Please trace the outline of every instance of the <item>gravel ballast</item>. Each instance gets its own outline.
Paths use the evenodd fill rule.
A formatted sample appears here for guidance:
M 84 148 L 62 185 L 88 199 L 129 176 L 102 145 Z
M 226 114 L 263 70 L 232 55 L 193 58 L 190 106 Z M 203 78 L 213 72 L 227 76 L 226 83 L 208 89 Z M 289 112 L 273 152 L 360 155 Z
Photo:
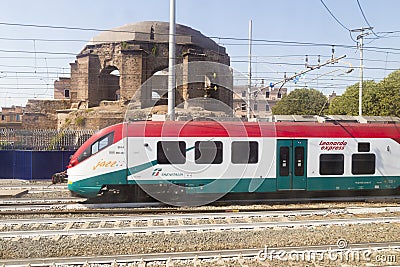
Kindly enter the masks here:
M 0 240 L 0 259 L 21 258 L 30 258 L 78 256 L 109 255 L 166 252 L 192 251 L 257 248 L 269 247 L 302 246 L 329 244 L 334 246 L 339 239 L 344 239 L 350 243 L 383 242 L 397 241 L 400 234 L 400 223 L 380 224 L 303 228 L 249 231 L 235 231 L 170 234 L 132 235 L 117 235 L 113 236 L 105 235 L 93 236 L 63 237 L 57 240 L 49 238 L 42 238 L 38 240 L 23 238 L 16 240 Z
M 6 260 L 30 258 L 39 258 L 118 255 L 123 255 L 147 253 L 161 253 L 191 251 L 203 251 L 233 249 L 263 248 L 267 246 L 268 248 L 300 246 L 325 245 L 331 245 L 334 249 L 338 240 L 343 239 L 347 241 L 349 245 L 357 243 L 390 242 L 399 242 L 400 232 L 400 223 L 373 223 L 360 225 L 306 227 L 212 232 L 196 232 L 146 235 L 147 234 L 121 235 L 99 235 L 34 239 L 28 238 L 12 239 L 0 239 L 0 265 L 1 259 Z M 168 266 L 272 266 L 384 266 L 392 264 L 400 264 L 400 254 L 399 250 L 373 252 L 370 262 L 329 260 L 317 261 L 284 261 L 275 259 L 262 261 L 255 259 L 228 259 L 200 260 L 197 265 L 190 261 L 174 261 Z M 353 206 L 385 206 L 381 203 L 314 203 L 299 205 L 277 205 L 253 206 L 257 209 L 262 208 L 266 210 L 284 209 L 289 208 L 302 209 L 323 207 L 327 208 Z M 56 192 L 31 193 L 23 197 L 38 198 L 49 198 L 66 197 L 70 195 L 68 191 Z M 39 217 L 51 217 L 51 215 L 43 214 L 37 216 L 17 215 L 12 216 L 0 215 L 0 219 Z M 378 257 L 387 255 L 393 256 L 391 260 L 396 259 L 395 263 L 385 260 L 377 261 Z M 333 218 L 342 218 L 348 216 L 343 214 L 331 214 L 323 219 Z M 165 262 L 152 262 L 145 266 L 167 266 Z M 358 215 L 362 217 L 371 217 L 382 216 L 382 214 Z M 240 210 L 242 206 L 231 206 L 230 210 Z M 390 206 L 398 206 L 398 203 L 391 203 Z M 129 266 L 140 266 L 139 262 Z M 287 220 L 296 220 L 299 218 L 287 218 Z M 74 214 L 64 216 L 80 216 Z M 44 184 L 47 182 L 40 182 L 37 184 Z M 210 213 L 214 208 L 210 206 Z

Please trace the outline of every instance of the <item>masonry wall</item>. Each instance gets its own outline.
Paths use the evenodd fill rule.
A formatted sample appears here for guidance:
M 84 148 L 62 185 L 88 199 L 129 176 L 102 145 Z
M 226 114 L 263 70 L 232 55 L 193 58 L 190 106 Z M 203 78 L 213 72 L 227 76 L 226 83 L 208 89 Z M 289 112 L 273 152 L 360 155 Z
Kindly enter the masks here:
M 71 97 L 68 95 L 66 95 L 66 91 L 67 89 L 69 94 L 70 90 L 70 78 L 60 77 L 59 79 L 54 82 L 54 99 L 68 99 Z
M 70 100 L 42 100 L 30 99 L 26 105 L 24 114 L 22 118 L 22 127 L 25 129 L 57 129 L 57 110 L 68 109 L 71 104 Z
M 114 96 L 115 92 L 102 92 L 101 90 L 115 90 L 116 86 L 112 85 L 118 80 L 110 81 L 104 78 L 112 70 L 118 70 L 120 74 L 118 87 L 119 91 L 118 94 L 120 101 L 126 104 L 135 96 L 137 101 L 141 102 L 141 108 L 149 107 L 153 105 L 151 88 L 143 87 L 141 91 L 138 91 L 142 84 L 156 72 L 168 68 L 168 43 L 163 43 L 132 41 L 127 42 L 110 43 L 86 46 L 84 50 L 77 56 L 77 60 L 71 64 L 71 99 L 72 103 L 85 103 L 86 107 L 94 107 L 99 105 L 100 101 L 105 100 L 116 100 Z M 224 50 L 220 52 L 205 49 L 198 47 L 194 44 L 177 44 L 176 49 L 176 64 L 180 64 L 184 62 L 201 61 L 209 61 L 229 65 L 231 60 Z M 177 105 L 190 98 L 203 97 L 204 93 L 198 85 L 183 87 L 178 88 L 175 99 Z M 212 93 L 211 97 L 218 99 L 227 105 L 232 107 L 232 95 L 228 92 L 221 90 Z M 176 73 L 184 77 L 188 73 Z

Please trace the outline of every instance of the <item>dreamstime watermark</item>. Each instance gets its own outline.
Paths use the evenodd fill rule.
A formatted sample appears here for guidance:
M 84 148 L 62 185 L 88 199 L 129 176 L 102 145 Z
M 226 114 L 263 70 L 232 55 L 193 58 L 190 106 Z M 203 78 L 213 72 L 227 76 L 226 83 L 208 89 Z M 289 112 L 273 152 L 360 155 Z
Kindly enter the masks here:
M 373 249 L 357 248 L 349 248 L 347 240 L 343 239 L 339 239 L 336 244 L 336 247 L 330 247 L 327 249 L 321 249 L 299 250 L 301 249 L 286 250 L 280 249 L 280 250 L 268 248 L 267 246 L 262 250 L 259 251 L 257 257 L 258 261 L 263 262 L 276 260 L 281 261 L 294 261 L 301 262 L 299 261 L 314 262 L 324 262 L 326 261 L 342 263 L 357 262 L 389 262 L 393 263 L 397 261 L 397 258 L 395 254 L 385 255 L 377 254 Z

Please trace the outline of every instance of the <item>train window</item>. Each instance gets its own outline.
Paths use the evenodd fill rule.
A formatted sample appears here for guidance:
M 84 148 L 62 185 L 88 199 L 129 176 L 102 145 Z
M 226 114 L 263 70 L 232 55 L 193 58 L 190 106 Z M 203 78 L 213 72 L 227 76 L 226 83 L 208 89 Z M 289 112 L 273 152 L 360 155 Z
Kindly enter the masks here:
M 231 159 L 232 163 L 237 164 L 248 164 L 246 163 L 254 164 L 258 162 L 258 142 L 254 141 L 234 141 L 233 143 L 232 141 Z
M 81 162 L 87 158 L 91 155 L 91 147 L 89 147 L 83 151 L 78 157 L 77 160 L 78 158 L 78 162 Z
M 90 146 L 81 153 L 78 157 L 78 162 L 80 162 L 91 156 L 95 154 L 106 147 L 112 144 L 114 140 L 114 132 L 112 132 L 102 137 L 96 141 Z
M 91 155 L 93 155 L 105 148 L 113 143 L 114 136 L 114 132 L 112 132 L 101 138 L 94 143 L 92 144 L 91 149 Z
M 198 164 L 221 164 L 222 162 L 222 142 L 218 141 L 199 141 L 195 142 L 195 163 Z
M 374 174 L 375 172 L 375 158 L 376 160 L 375 154 L 353 154 L 352 157 L 352 174 Z
M 295 150 L 295 166 L 294 168 L 296 177 L 297 176 L 303 176 L 304 174 L 304 147 L 296 147 Z
M 158 164 L 184 164 L 186 161 L 186 143 L 183 141 L 159 141 L 157 144 L 157 158 Z
M 342 154 L 321 154 L 320 157 L 320 167 L 319 171 L 320 175 L 343 175 L 344 171 L 344 155 Z
M 281 148 L 280 146 L 279 157 L 280 166 L 279 175 L 282 176 L 288 176 L 289 174 L 289 166 L 290 162 L 289 151 L 289 147 L 287 146 L 282 146 Z
M 92 155 L 98 152 L 98 143 L 96 143 L 92 145 L 91 148 L 91 153 Z
M 360 142 L 362 143 L 358 143 L 358 152 L 370 152 L 370 143 L 368 142 Z

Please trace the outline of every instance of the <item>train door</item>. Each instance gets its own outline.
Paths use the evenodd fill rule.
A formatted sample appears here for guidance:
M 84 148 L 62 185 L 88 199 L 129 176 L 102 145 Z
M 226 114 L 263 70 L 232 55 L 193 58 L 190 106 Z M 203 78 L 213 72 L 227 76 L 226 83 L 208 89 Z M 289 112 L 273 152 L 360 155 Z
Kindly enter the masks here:
M 306 190 L 307 182 L 306 176 L 307 164 L 307 140 L 277 140 L 277 184 L 277 190 Z

